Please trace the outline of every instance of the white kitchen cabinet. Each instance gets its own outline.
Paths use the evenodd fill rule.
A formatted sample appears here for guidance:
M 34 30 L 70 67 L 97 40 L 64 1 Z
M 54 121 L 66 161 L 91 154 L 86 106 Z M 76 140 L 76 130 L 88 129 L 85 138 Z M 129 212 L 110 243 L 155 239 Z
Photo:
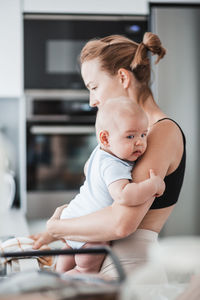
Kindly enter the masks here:
M 72 0 L 74 1 L 68 0 L 24 0 L 24 12 L 28 12 L 31 13 L 35 12 L 40 13 L 79 13 L 116 14 L 134 14 L 138 15 L 144 14 L 148 14 L 148 0 L 125 0 L 121 1 L 111 0 Z
M 12 97 L 17 98 L 21 96 L 23 88 L 23 74 L 22 51 L 23 47 L 22 34 L 22 9 L 21 0 L 1 0 L 0 3 L 0 98 L 8 98 Z

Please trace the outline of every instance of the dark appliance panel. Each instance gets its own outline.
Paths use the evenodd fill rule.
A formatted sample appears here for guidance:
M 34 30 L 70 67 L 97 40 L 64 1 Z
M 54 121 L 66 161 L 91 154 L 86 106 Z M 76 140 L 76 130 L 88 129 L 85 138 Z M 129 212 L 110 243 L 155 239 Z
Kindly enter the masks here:
M 126 36 L 137 42 L 141 42 L 145 31 L 147 30 L 147 20 L 145 16 L 128 16 L 74 15 L 43 15 L 25 14 L 24 19 L 24 57 L 25 89 L 85 89 L 84 84 L 80 74 L 78 59 L 81 50 L 85 43 L 90 39 L 98 37 L 102 37 L 113 34 L 121 34 Z

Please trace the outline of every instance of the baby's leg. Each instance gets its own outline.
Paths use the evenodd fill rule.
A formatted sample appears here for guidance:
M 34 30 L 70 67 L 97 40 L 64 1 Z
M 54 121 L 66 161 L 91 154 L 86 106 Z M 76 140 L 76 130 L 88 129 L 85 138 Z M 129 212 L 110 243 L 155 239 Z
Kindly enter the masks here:
M 74 255 L 59 255 L 57 260 L 56 267 L 56 271 L 60 273 L 63 273 L 72 269 L 75 267 L 75 259 Z M 70 246 L 66 244 L 62 249 L 71 249 L 71 247 Z
M 75 258 L 76 267 L 68 272 L 66 272 L 67 274 L 84 273 L 98 273 L 102 264 L 104 259 L 105 259 L 105 254 L 77 254 L 76 253 Z M 108 245 L 108 243 L 104 242 L 106 243 L 87 243 L 81 248 L 91 248 L 95 246 L 99 246 Z

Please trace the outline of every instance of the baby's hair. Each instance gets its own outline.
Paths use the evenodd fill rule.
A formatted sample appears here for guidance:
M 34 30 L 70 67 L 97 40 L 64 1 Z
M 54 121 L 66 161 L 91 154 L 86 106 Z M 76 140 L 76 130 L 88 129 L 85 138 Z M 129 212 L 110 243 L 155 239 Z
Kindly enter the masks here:
M 160 40 L 158 36 L 150 32 L 146 32 L 144 35 L 143 40 L 140 44 L 137 43 L 124 36 L 118 35 L 112 35 L 99 39 L 90 40 L 83 48 L 81 52 L 80 59 L 80 63 L 82 64 L 86 61 L 91 60 L 97 58 L 100 62 L 102 70 L 106 71 L 111 75 L 115 75 L 120 68 L 124 68 L 132 72 L 140 85 L 140 89 L 143 101 L 152 93 L 149 87 L 150 79 L 150 60 L 148 56 L 149 50 L 153 55 L 157 55 L 157 59 L 155 63 L 158 63 L 160 59 L 164 57 L 166 50 L 162 45 Z
M 106 100 L 104 104 L 100 106 L 98 111 L 97 114 L 96 122 L 96 126 L 97 138 L 100 131 L 103 130 L 111 131 L 112 129 L 116 130 L 117 127 L 120 126 L 120 121 L 124 120 L 128 117 L 134 118 L 139 116 L 147 118 L 145 113 L 139 105 L 134 102 L 130 99 L 125 97 L 121 97 L 117 98 L 114 98 Z

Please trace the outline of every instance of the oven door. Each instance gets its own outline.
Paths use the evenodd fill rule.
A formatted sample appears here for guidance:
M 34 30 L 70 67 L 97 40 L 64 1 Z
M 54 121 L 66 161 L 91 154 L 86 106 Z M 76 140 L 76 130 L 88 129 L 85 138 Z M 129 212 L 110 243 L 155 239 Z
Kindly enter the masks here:
M 83 125 L 79 126 L 71 125 L 55 125 L 35 124 L 32 122 L 28 122 L 27 129 L 27 213 L 30 218 L 50 217 L 56 207 L 68 203 L 78 192 L 85 178 L 84 173 L 84 166 L 92 151 L 97 144 L 94 125 Z

